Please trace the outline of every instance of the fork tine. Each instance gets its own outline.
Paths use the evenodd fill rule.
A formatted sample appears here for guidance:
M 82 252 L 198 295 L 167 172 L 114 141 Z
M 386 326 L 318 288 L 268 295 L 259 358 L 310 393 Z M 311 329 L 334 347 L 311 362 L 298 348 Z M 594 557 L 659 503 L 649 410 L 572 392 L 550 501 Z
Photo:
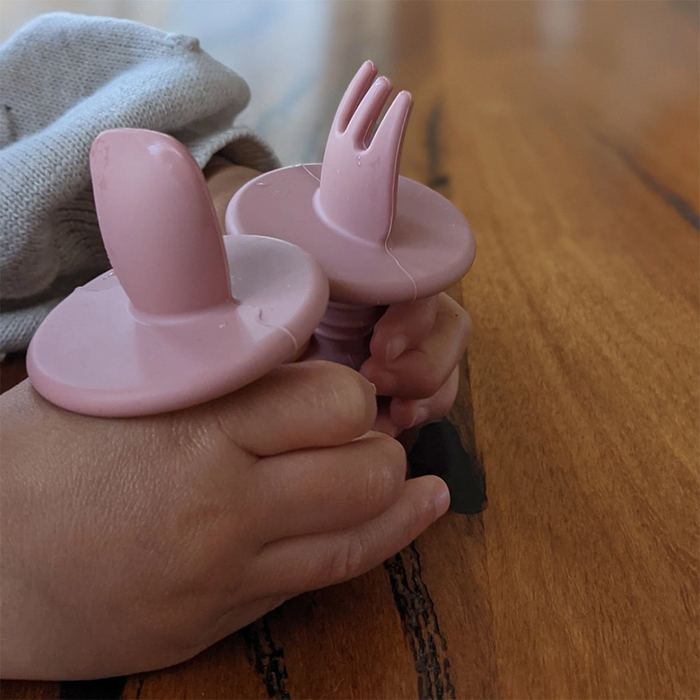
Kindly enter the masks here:
M 370 150 L 376 148 L 385 153 L 400 156 L 402 144 L 413 103 L 411 94 L 405 90 L 398 94 L 389 108 L 379 126 L 370 146 Z
M 367 60 L 360 68 L 353 78 L 345 92 L 337 110 L 333 124 L 333 131 L 336 133 L 342 133 L 346 130 L 355 111 L 372 84 L 378 72 L 372 61 Z
M 385 77 L 380 77 L 374 83 L 362 100 L 351 119 L 348 128 L 354 138 L 354 144 L 356 148 L 366 148 L 369 142 L 370 136 L 383 107 L 392 91 L 391 82 Z

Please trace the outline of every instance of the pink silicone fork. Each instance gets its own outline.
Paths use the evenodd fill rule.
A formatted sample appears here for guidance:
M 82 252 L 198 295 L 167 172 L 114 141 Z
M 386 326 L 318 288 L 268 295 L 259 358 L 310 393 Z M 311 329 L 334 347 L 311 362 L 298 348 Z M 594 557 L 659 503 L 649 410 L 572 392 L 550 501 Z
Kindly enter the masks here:
M 350 84 L 335 116 L 326 145 L 324 160 L 330 166 L 322 168 L 318 196 L 318 209 L 334 227 L 351 235 L 359 235 L 362 239 L 383 245 L 390 233 L 395 213 L 400 151 L 412 106 L 411 94 L 404 91 L 398 94 L 371 140 L 372 132 L 383 107 L 392 91 L 391 83 L 383 76 L 372 83 L 377 71 L 371 63 L 366 62 Z M 371 203 L 371 206 L 348 206 L 348 200 L 354 204 Z
M 372 328 L 388 304 L 430 296 L 450 286 L 469 270 L 475 255 L 474 240 L 466 220 L 450 202 L 426 186 L 398 175 L 402 144 L 412 104 L 410 93 L 399 92 L 372 139 L 372 130 L 391 91 L 391 84 L 384 76 L 376 80 L 375 66 L 369 61 L 362 66 L 350 84 L 338 108 L 327 143 L 322 165 L 299 165 L 265 174 L 245 185 L 230 202 L 225 220 L 228 234 L 255 234 L 280 238 L 298 244 L 318 260 L 330 280 L 331 303 L 315 335 L 319 346 L 315 356 L 359 368 L 368 355 Z

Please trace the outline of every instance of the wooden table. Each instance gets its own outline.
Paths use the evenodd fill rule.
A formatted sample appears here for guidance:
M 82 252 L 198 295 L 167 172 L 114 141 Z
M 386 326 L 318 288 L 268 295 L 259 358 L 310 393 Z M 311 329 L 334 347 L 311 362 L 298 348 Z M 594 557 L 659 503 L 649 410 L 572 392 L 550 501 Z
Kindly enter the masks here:
M 455 418 L 485 470 L 490 506 L 479 516 L 448 515 L 386 565 L 351 583 L 301 597 L 183 665 L 163 671 L 96 683 L 5 683 L 2 697 L 249 698 L 697 698 L 700 691 L 698 627 L 699 478 L 698 474 L 699 340 L 698 4 L 689 2 L 339 2 L 264 6 L 281 13 L 282 28 L 259 37 L 261 66 L 249 76 L 255 92 L 276 60 L 294 67 L 295 52 L 275 39 L 282 30 L 309 43 L 296 46 L 299 70 L 315 79 L 271 114 L 276 96 L 264 92 L 255 122 L 277 147 L 273 125 L 279 123 L 317 157 L 340 94 L 362 59 L 372 56 L 398 87 L 412 91 L 416 102 L 404 150 L 402 172 L 440 190 L 465 212 L 478 237 L 478 259 L 462 290 L 475 325 Z M 310 40 L 309 27 L 293 21 L 313 9 L 321 18 Z M 226 36 L 209 37 L 215 53 L 225 50 Z

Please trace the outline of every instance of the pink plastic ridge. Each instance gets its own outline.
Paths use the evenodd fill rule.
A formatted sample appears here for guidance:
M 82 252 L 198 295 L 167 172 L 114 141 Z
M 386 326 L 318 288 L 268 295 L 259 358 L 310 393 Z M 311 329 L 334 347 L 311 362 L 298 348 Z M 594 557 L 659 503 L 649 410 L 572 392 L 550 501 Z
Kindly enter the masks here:
M 223 240 L 203 174 L 185 147 L 167 135 L 143 130 L 119 129 L 102 133 L 94 142 L 90 156 L 96 207 L 102 235 L 113 269 L 75 291 L 49 314 L 30 344 L 27 364 L 31 383 L 45 398 L 71 411 L 102 416 L 134 416 L 175 410 L 215 398 L 245 385 L 299 354 L 322 316 L 328 300 L 328 283 L 317 263 L 304 251 L 284 241 L 255 237 Z

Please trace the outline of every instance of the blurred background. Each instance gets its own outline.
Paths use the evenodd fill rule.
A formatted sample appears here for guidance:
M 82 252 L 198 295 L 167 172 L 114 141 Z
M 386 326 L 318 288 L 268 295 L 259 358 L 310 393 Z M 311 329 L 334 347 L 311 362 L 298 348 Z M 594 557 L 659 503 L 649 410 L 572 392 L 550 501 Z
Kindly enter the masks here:
M 99 0 L 1 0 L 0 5 L 0 40 L 4 40 L 25 22 L 46 11 L 66 11 L 133 19 L 170 32 L 196 36 L 205 50 L 244 77 L 252 88 L 252 100 L 241 120 L 271 142 L 284 164 L 320 161 L 332 115 L 345 86 L 363 60 L 369 58 L 400 88 L 412 89 L 411 80 L 430 71 L 432 64 L 449 60 L 457 70 L 455 89 L 468 88 L 468 79 L 486 75 L 513 59 L 532 69 L 531 80 L 537 87 L 548 81 L 556 94 L 558 81 L 578 80 L 582 93 L 596 94 L 595 108 L 606 121 L 601 130 L 618 123 L 626 133 L 631 128 L 653 128 L 652 123 L 669 119 L 669 109 L 686 113 L 687 101 L 696 98 L 686 90 L 685 69 L 689 61 L 699 62 L 676 32 L 678 22 L 697 27 L 699 3 L 689 0 L 655 2 L 528 0 Z M 475 85 L 473 109 L 499 112 L 504 105 L 487 104 Z M 584 53 L 590 62 L 584 75 L 576 58 Z M 520 80 L 514 98 L 528 85 Z M 442 80 L 434 73 L 435 89 Z M 659 6 L 671 4 L 673 12 Z M 454 53 L 460 43 L 464 53 Z
M 0 40 L 4 41 L 25 22 L 44 12 L 63 11 L 136 20 L 167 31 L 197 37 L 206 51 L 244 77 L 251 87 L 253 98 L 241 120 L 270 141 L 285 164 L 321 160 L 327 134 L 329 105 L 336 104 L 343 92 L 345 79 L 329 86 L 327 66 L 336 64 L 338 55 L 344 56 L 346 70 L 343 76 L 349 78 L 366 58 L 372 58 L 386 75 L 391 75 L 392 25 L 401 9 L 396 3 L 377 0 L 145 0 L 1 0 L 0 5 Z

